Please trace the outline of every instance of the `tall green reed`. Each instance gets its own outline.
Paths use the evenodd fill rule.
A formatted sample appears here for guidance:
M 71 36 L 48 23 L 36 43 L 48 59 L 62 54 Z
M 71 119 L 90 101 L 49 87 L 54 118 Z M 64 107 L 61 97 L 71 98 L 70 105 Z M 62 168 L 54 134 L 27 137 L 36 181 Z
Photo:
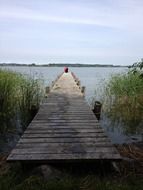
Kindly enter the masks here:
M 123 130 L 127 133 L 134 133 L 138 131 L 136 130 L 140 130 L 140 125 L 142 121 L 143 123 L 143 80 L 140 76 L 140 73 L 132 73 L 130 72 L 126 74 L 115 75 L 117 76 L 112 76 L 107 85 L 106 86 L 104 93 L 105 93 L 104 107 L 103 108 L 106 113 L 115 121 L 119 120 L 123 122 L 127 127 Z
M 16 97 L 17 89 L 17 83 L 19 76 L 16 74 L 12 72 L 8 71 L 4 71 L 0 70 L 0 131 L 1 133 L 6 131 L 6 130 L 14 125 L 14 119 L 16 115 L 17 103 L 17 95 Z
M 38 109 L 40 103 L 43 97 L 43 89 L 41 80 L 37 80 L 31 77 L 25 76 L 22 75 L 11 71 L 4 70 L 0 70 L 0 133 L 4 133 L 12 129 L 16 129 L 17 123 L 20 118 L 20 123 L 23 129 L 26 128 L 26 127 Z M 33 106 L 34 108 L 34 113 L 32 113 L 33 111 Z
M 42 101 L 44 92 L 42 80 L 35 79 L 31 77 L 26 77 L 21 81 L 20 88 L 19 110 L 20 116 L 21 124 L 24 130 L 26 127 L 32 119 L 38 110 L 39 108 L 40 102 Z

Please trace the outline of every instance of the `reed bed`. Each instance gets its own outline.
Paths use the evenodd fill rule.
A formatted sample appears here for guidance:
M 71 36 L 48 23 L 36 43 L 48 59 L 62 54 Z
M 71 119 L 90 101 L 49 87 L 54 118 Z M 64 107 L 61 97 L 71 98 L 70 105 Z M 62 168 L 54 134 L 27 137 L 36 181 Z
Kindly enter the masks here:
M 135 144 L 131 143 L 133 144 L 122 144 L 116 145 L 117 148 L 120 153 L 123 157 L 127 157 L 133 160 L 140 162 L 142 165 L 143 168 L 143 143 L 141 144 L 137 143 L 139 144 L 135 143 L 137 144 L 133 143 Z M 143 170 L 142 171 L 143 173 Z
M 114 121 L 120 120 L 127 127 L 123 129 L 126 134 L 131 134 L 139 131 L 142 130 L 143 114 L 143 79 L 138 72 L 134 74 L 130 72 L 126 74 L 115 75 L 117 76 L 112 76 L 105 88 L 104 93 L 104 100 L 103 109 L 106 114 Z
M 43 97 L 43 89 L 42 84 L 40 80 L 35 80 L 34 78 L 22 75 L 11 71 L 5 70 L 0 70 L 0 132 L 1 134 L 6 133 L 11 130 L 16 130 L 18 125 L 19 124 L 24 130 L 32 118 L 32 113 L 33 109 L 36 112 Z
M 116 147 L 120 153 L 121 157 L 122 155 L 123 161 L 118 165 L 120 166 L 120 170 L 124 176 L 124 177 L 129 175 L 135 175 L 141 177 L 143 176 L 143 143 L 133 143 L 129 144 L 120 144 L 116 145 Z

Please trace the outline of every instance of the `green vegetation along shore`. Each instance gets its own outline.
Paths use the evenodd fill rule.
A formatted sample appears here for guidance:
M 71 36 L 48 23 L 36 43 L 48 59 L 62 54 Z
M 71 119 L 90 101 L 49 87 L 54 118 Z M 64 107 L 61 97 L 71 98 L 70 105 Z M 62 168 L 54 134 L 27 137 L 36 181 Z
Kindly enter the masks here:
M 130 134 L 143 133 L 142 125 L 143 123 L 143 79 L 142 62 L 138 63 L 140 64 L 133 65 L 128 73 L 124 74 L 119 74 L 111 77 L 110 79 L 105 86 L 103 98 L 104 103 L 103 105 L 103 109 L 106 114 L 114 121 L 119 121 L 123 122 L 126 127 L 121 130 L 123 130 L 125 134 L 129 135 Z
M 27 126 L 36 113 L 38 109 L 43 96 L 43 91 L 42 82 L 41 80 L 37 80 L 29 76 L 25 76 L 8 70 L 0 70 L 0 146 L 0 152 L 2 148 L 3 150 L 3 143 L 7 142 L 7 138 L 9 139 L 9 135 L 12 136 L 19 133 L 21 134 Z M 9 145 L 10 143 L 10 139 L 9 141 L 8 139 Z

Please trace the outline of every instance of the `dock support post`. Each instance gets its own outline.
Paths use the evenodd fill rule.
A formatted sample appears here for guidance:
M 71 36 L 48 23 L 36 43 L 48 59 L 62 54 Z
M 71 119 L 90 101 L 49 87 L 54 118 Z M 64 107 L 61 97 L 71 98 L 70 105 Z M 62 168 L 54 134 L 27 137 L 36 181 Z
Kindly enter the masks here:
M 81 89 L 81 91 L 84 95 L 85 93 L 85 86 L 82 86 Z
M 95 101 L 94 107 L 93 111 L 98 120 L 100 120 L 101 110 L 102 105 L 99 101 Z
M 47 86 L 45 88 L 45 92 L 47 95 L 50 91 L 50 88 L 51 87 Z
M 78 79 L 77 84 L 79 87 L 80 85 L 80 81 Z

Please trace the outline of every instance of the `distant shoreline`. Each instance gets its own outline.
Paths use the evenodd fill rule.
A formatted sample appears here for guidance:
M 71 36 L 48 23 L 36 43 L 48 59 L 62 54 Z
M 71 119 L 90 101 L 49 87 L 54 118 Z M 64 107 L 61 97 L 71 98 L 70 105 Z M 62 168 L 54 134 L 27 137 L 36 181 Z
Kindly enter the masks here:
M 20 66 L 35 67 L 127 67 L 129 66 L 114 65 L 109 65 L 93 64 L 69 64 L 63 63 L 61 64 L 62 63 L 57 63 L 41 64 L 42 65 L 38 64 L 40 65 L 34 63 L 30 64 L 26 64 L 12 63 L 0 63 L 0 66 Z

